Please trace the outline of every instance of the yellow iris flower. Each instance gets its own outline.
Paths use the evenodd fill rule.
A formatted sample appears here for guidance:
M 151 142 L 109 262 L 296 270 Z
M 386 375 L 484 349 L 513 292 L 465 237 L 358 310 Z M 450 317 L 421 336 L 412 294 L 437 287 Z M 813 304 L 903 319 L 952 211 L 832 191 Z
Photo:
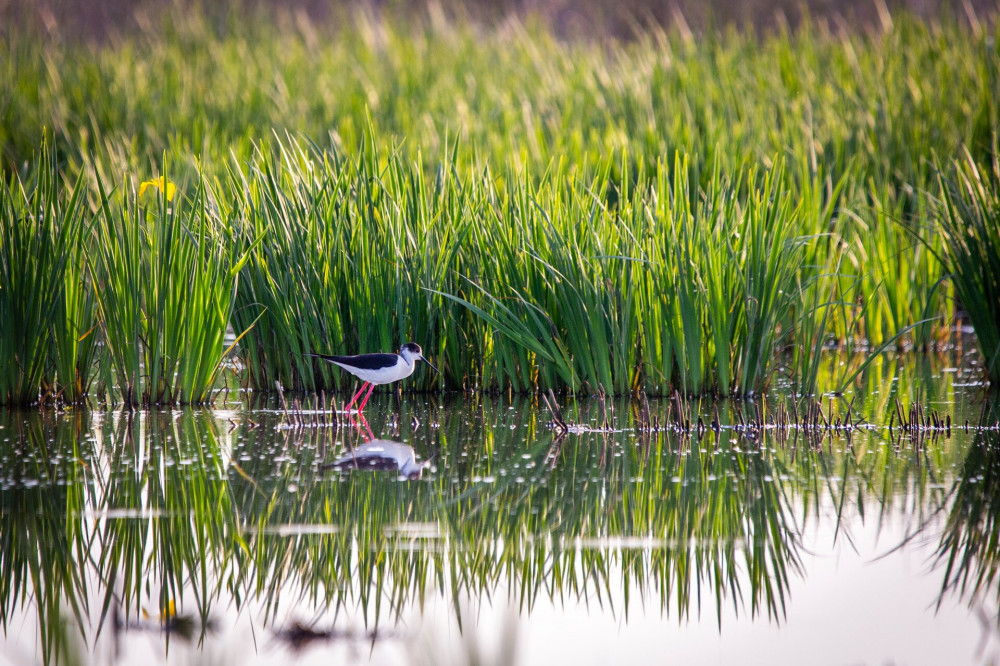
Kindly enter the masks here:
M 138 195 L 141 198 L 147 189 L 151 187 L 155 188 L 161 192 L 165 192 L 168 201 L 172 200 L 176 190 L 176 187 L 174 183 L 167 181 L 165 177 L 162 176 L 157 179 L 145 181 L 140 184 Z

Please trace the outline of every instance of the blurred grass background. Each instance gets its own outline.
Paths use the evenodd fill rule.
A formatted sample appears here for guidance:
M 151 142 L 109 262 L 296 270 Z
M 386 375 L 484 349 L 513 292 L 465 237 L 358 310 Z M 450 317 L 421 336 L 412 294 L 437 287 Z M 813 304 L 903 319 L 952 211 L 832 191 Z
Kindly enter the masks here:
M 553 33 L 561 37 L 634 37 L 637 28 L 680 27 L 700 32 L 727 27 L 768 31 L 781 27 L 797 27 L 805 20 L 820 20 L 845 29 L 861 29 L 879 25 L 888 16 L 903 11 L 927 21 L 959 16 L 984 20 L 996 13 L 996 3 L 991 0 L 677 0 L 666 2 L 646 0 L 435 0 L 436 11 L 486 24 L 514 17 L 522 20 L 528 16 L 542 20 Z M 393 0 L 225 0 L 176 0 L 166 3 L 154 0 L 2 0 L 0 14 L 8 25 L 32 25 L 76 39 L 101 40 L 146 26 L 148 21 L 164 21 L 172 11 L 196 8 L 224 24 L 234 16 L 273 17 L 280 21 L 300 16 L 319 24 L 339 22 L 347 12 L 364 11 L 408 19 L 425 13 L 427 4 Z

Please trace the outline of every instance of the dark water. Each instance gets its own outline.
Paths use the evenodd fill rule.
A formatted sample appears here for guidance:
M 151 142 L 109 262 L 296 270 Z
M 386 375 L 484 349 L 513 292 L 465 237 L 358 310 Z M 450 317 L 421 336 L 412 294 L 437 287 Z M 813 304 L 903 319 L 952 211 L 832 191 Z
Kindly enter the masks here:
M 233 394 L 215 409 L 141 412 L 80 411 L 0 413 L 0 596 L 3 624 L 0 664 L 77 660 L 87 663 L 534 663 L 987 664 L 1000 662 L 997 565 L 1000 560 L 1000 431 L 977 426 L 996 422 L 1000 409 L 976 381 L 977 371 L 944 358 L 916 358 L 872 366 L 855 393 L 822 399 L 824 414 L 865 421 L 848 435 L 777 428 L 750 431 L 737 425 L 759 409 L 774 419 L 793 406 L 787 397 L 760 406 L 750 403 L 690 404 L 692 422 L 721 420 L 718 432 L 638 432 L 634 402 L 559 398 L 566 420 L 581 427 L 562 437 L 549 425 L 551 414 L 532 400 L 383 394 L 366 407 L 368 428 L 334 427 L 318 412 L 289 415 L 274 401 L 253 408 Z M 898 398 L 904 411 L 914 402 L 952 421 L 952 430 L 902 435 L 886 428 Z M 414 450 L 405 472 L 361 469 L 365 452 L 405 453 Z M 649 406 L 660 423 L 677 423 L 677 405 L 662 400 Z M 343 470 L 325 468 L 350 450 L 360 458 Z

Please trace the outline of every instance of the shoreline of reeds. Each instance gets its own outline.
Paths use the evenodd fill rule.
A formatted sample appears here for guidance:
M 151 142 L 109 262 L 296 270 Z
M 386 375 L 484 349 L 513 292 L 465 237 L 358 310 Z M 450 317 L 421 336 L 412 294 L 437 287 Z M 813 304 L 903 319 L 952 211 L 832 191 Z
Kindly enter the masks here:
M 27 295 L 46 293 L 50 300 L 10 321 L 4 395 L 8 404 L 29 404 L 41 399 L 75 402 L 97 384 L 126 405 L 206 403 L 227 354 L 239 356 L 243 385 L 259 390 L 338 391 L 354 380 L 305 356 L 305 352 L 394 350 L 401 340 L 419 340 L 443 371 L 440 377 L 416 377 L 419 388 L 522 392 L 553 388 L 578 393 L 751 396 L 766 392 L 780 368 L 802 394 L 817 390 L 816 364 L 821 349 L 867 350 L 868 359 L 900 345 L 900 339 L 923 324 L 933 339 L 943 339 L 954 320 L 944 312 L 931 327 L 927 318 L 874 342 L 858 332 L 871 322 L 851 294 L 861 288 L 848 276 L 817 262 L 830 235 L 802 231 L 838 225 L 825 202 L 813 209 L 779 190 L 788 174 L 781 165 L 728 179 L 716 170 L 706 188 L 691 197 L 690 168 L 682 155 L 652 174 L 638 173 L 634 190 L 620 191 L 614 208 L 606 202 L 613 183 L 606 175 L 587 181 L 557 173 L 537 185 L 517 176 L 464 178 L 454 173 L 427 186 L 418 168 L 375 150 L 354 160 L 286 139 L 244 167 L 234 163 L 226 181 L 199 180 L 169 191 L 164 181 L 106 183 L 96 175 L 89 204 L 81 181 L 60 190 L 55 169 L 3 190 L 5 313 L 34 302 Z M 31 354 L 36 375 L 21 372 L 21 360 Z M 927 255 L 949 262 L 948 249 L 933 248 Z M 988 207 L 986 190 L 965 205 Z M 238 342 L 223 348 L 227 328 L 236 333 Z M 67 286 L 58 291 L 36 286 L 47 281 Z M 48 335 L 15 336 L 17 328 Z M 847 386 L 860 369 L 840 377 Z

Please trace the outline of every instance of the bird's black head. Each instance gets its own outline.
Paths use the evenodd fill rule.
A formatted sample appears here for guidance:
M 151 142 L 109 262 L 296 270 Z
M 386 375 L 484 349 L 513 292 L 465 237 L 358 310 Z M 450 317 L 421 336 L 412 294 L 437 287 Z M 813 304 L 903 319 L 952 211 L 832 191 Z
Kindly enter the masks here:
M 402 345 L 399 352 L 400 355 L 409 356 L 417 358 L 422 358 L 423 354 L 421 348 L 417 343 L 409 342 Z
M 436 372 L 439 370 L 423 356 L 421 347 L 417 344 L 412 342 L 409 342 L 402 345 L 398 354 L 403 357 L 406 362 L 411 364 L 417 359 L 423 360 L 431 368 Z

